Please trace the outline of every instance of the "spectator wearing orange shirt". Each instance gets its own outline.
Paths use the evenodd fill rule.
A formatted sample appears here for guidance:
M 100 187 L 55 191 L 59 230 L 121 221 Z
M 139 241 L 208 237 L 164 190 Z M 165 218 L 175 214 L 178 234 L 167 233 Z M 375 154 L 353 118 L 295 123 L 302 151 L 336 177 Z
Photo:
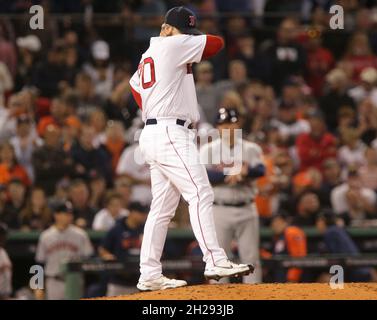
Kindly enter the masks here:
M 52 124 L 59 126 L 61 129 L 64 125 L 71 126 L 79 126 L 79 119 L 74 116 L 66 114 L 68 112 L 66 103 L 64 99 L 60 98 L 54 98 L 51 104 L 50 115 L 42 117 L 39 122 L 37 128 L 38 134 L 43 137 L 47 127 Z
M 300 162 L 300 170 L 304 171 L 310 168 L 314 168 L 321 170 L 323 163 L 326 159 L 336 157 L 336 137 L 327 131 L 322 113 L 318 110 L 312 110 L 307 113 L 311 131 L 308 133 L 304 133 L 298 136 L 296 142 L 296 147 Z
M 4 142 L 0 147 L 0 184 L 7 184 L 13 179 L 19 179 L 25 186 L 29 186 L 31 183 L 30 179 L 25 169 L 20 165 L 17 162 L 14 149 L 12 145 L 8 142 Z
M 112 169 L 114 175 L 121 155 L 126 145 L 125 135 L 125 131 L 122 122 L 118 121 L 114 121 L 110 120 L 107 125 L 105 133 L 105 140 L 104 145 L 108 151 L 111 155 Z
M 273 251 L 274 255 L 288 255 L 292 257 L 303 257 L 307 255 L 307 242 L 305 233 L 300 227 L 289 225 L 285 214 L 279 214 L 273 218 L 271 225 L 274 235 L 274 247 Z M 282 267 L 275 269 L 274 280 L 277 282 L 299 282 L 303 280 L 303 270 L 298 268 L 291 268 L 287 269 Z

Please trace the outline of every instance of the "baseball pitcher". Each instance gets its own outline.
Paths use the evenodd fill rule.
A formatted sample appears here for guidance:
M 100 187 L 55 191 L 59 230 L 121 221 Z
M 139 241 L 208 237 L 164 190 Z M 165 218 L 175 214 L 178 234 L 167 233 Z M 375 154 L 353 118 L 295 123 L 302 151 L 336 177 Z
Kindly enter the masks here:
M 198 151 L 194 142 L 195 134 L 191 129 L 193 124 L 199 120 L 198 106 L 192 69 L 192 64 L 217 54 L 222 48 L 224 44 L 222 37 L 201 34 L 196 28 L 196 15 L 185 7 L 175 7 L 168 11 L 161 29 L 160 36 L 151 38 L 150 46 L 142 56 L 138 69 L 130 80 L 133 95 L 142 111 L 142 116 L 145 126 L 139 139 L 140 149 L 150 167 L 153 199 L 145 227 L 140 257 L 140 276 L 137 288 L 142 291 L 158 290 L 188 285 L 184 280 L 168 279 L 162 275 L 161 258 L 169 223 L 174 215 L 181 196 L 188 202 L 190 218 L 193 231 L 203 253 L 203 259 L 206 264 L 204 274 L 206 278 L 213 279 L 248 274 L 253 271 L 253 267 L 245 264 L 236 264 L 229 261 L 225 252 L 218 244 L 212 210 L 214 195 L 209 182 L 205 166 L 200 164 Z

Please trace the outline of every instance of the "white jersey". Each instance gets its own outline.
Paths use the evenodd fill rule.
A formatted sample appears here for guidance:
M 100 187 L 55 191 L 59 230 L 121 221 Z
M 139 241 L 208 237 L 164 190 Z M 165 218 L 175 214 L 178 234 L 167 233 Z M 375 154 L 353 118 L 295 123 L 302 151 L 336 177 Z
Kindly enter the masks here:
M 191 64 L 200 62 L 206 43 L 206 35 L 186 35 L 182 34 L 168 37 L 152 37 L 150 41 L 150 46 L 142 56 L 138 69 L 132 77 L 130 83 L 133 89 L 140 94 L 142 102 L 142 115 L 143 121 L 150 118 L 177 118 L 194 122 L 199 121 L 199 117 L 198 104 Z
M 93 248 L 86 232 L 78 227 L 71 225 L 66 230 L 60 231 L 54 225 L 41 233 L 38 244 L 36 256 L 36 262 L 45 263 L 45 271 L 47 276 L 58 276 L 61 272 L 61 267 L 62 263 L 75 259 L 81 259 L 89 257 L 93 252 Z

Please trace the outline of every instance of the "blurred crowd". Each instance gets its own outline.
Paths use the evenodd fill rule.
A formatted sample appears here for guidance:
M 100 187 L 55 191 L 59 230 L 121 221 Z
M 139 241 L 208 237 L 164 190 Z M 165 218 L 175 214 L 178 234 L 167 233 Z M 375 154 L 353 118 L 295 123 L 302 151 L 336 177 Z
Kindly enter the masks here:
M 226 47 L 219 56 L 195 66 L 196 89 L 202 117 L 197 126 L 203 132 L 213 127 L 218 107 L 237 108 L 242 116 L 244 136 L 262 146 L 267 175 L 258 180 L 259 194 L 256 200 L 262 221 L 267 225 L 272 216 L 282 211 L 289 212 L 302 226 L 314 225 L 314 214 L 329 206 L 348 224 L 362 224 L 368 219 L 376 217 L 377 163 L 377 59 L 376 10 L 345 0 L 346 17 L 355 32 L 349 32 L 340 56 L 322 44 L 322 38 L 328 31 L 326 6 L 306 1 L 313 6 L 309 23 L 293 17 L 281 19 L 272 36 L 258 41 L 249 19 L 231 15 L 225 22 L 225 33 L 222 20 L 209 15 L 199 22 L 204 33 L 222 34 L 226 40 Z M 134 156 L 137 149 L 135 134 L 143 125 L 138 108 L 130 94 L 129 79 L 136 67 L 131 53 L 120 60 L 111 58 L 116 55 L 109 41 L 91 24 L 80 26 L 87 29 L 87 34 L 73 23 L 57 24 L 55 29 L 46 28 L 43 32 L 17 34 L 18 23 L 2 20 L 0 31 L 0 220 L 13 229 L 44 230 L 52 220 L 49 205 L 52 201 L 70 199 L 74 207 L 76 225 L 85 228 L 96 228 L 93 222 L 105 207 L 106 193 L 110 190 L 121 195 L 121 208 L 126 210 L 130 200 L 147 204 L 151 201 L 148 167 L 136 163 Z M 129 19 L 136 20 L 148 12 L 154 16 L 146 19 L 150 32 L 137 30 L 141 25 L 136 23 L 128 40 L 128 50 L 145 47 L 150 36 L 157 35 L 165 9 L 170 3 L 148 0 L 137 2 L 122 2 L 122 12 L 128 11 Z M 226 10 L 222 7 L 223 1 L 196 1 L 193 5 L 202 15 L 210 4 L 220 12 Z M 75 10 L 68 1 L 64 10 Z M 49 6 L 56 9 L 57 1 L 50 1 Z M 53 36 L 51 46 L 43 40 Z M 146 39 L 138 39 L 138 34 L 144 35 Z
M 215 125 L 216 114 L 220 107 L 236 108 L 242 116 L 242 127 L 245 138 L 257 143 L 263 149 L 267 175 L 257 180 L 259 192 L 256 201 L 262 224 L 268 226 L 272 218 L 280 214 L 289 215 L 298 227 L 315 226 L 319 214 L 325 209 L 331 209 L 342 224 L 355 226 L 372 225 L 377 216 L 377 7 L 373 7 L 373 1 L 277 1 L 215 0 L 181 1 L 144 0 L 136 1 L 19 1 L 0 2 L 0 13 L 24 13 L 31 3 L 40 4 L 45 8 L 45 29 L 32 31 L 23 19 L 1 18 L 0 23 L 0 220 L 13 230 L 46 230 L 53 222 L 53 203 L 70 200 L 73 205 L 73 223 L 80 228 L 107 231 L 114 225 L 116 219 L 128 215 L 130 204 L 148 206 L 151 200 L 149 168 L 135 161 L 137 146 L 137 131 L 143 127 L 139 110 L 130 93 L 129 79 L 137 67 L 141 53 L 148 45 L 150 36 L 158 35 L 165 10 L 176 4 L 185 4 L 201 16 L 199 27 L 204 33 L 219 34 L 225 37 L 226 47 L 218 56 L 194 66 L 197 94 L 202 118 L 196 126 L 203 134 Z M 331 4 L 341 4 L 345 11 L 345 30 L 329 30 L 329 8 Z M 95 13 L 117 14 L 113 21 L 96 23 Z M 188 221 L 178 217 L 178 226 Z M 73 18 L 73 13 L 81 13 L 79 20 Z M 54 13 L 67 14 L 60 20 Z M 273 13 L 282 14 L 278 20 Z M 121 25 L 115 28 L 112 23 Z

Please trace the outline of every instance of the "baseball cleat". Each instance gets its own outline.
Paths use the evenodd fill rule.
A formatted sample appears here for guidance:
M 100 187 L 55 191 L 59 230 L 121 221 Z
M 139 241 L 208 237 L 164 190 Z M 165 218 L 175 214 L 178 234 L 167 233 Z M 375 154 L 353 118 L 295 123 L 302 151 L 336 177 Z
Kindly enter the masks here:
M 150 291 L 163 290 L 167 289 L 174 288 L 182 287 L 187 285 L 187 282 L 183 280 L 170 279 L 164 276 L 161 276 L 161 277 L 155 280 L 147 281 L 139 281 L 137 285 L 137 288 L 141 291 Z
M 214 266 L 210 268 L 206 268 L 204 274 L 205 278 L 208 280 L 212 279 L 217 281 L 225 277 L 237 277 L 249 275 L 249 274 L 254 272 L 254 266 L 245 264 L 237 264 L 230 261 L 227 261 L 221 265 Z

